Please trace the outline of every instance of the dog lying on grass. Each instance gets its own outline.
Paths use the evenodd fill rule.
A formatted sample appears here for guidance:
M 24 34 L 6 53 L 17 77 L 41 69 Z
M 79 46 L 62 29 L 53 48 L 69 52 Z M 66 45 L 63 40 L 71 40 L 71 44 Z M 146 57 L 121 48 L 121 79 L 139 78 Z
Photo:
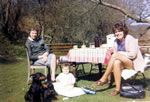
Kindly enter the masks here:
M 53 98 L 54 99 L 57 97 L 55 97 L 57 93 L 55 91 L 52 83 L 50 82 L 52 81 L 45 82 L 47 83 L 42 83 L 42 81 L 45 81 L 46 77 L 45 75 L 39 72 L 38 72 L 34 74 L 32 74 L 32 81 L 31 85 L 29 89 L 26 93 L 24 97 L 26 102 L 51 102 Z

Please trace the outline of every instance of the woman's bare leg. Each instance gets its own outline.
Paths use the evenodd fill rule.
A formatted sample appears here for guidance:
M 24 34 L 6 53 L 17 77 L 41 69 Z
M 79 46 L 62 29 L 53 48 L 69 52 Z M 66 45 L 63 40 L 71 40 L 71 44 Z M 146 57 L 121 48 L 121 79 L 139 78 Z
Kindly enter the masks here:
M 129 69 L 133 69 L 133 65 L 131 60 L 129 59 L 124 55 L 120 54 L 116 54 L 115 57 L 116 61 L 115 59 L 113 67 L 115 82 L 117 92 L 118 91 L 120 91 L 121 77 L 121 75 L 122 69 L 126 68 Z
M 120 54 L 119 53 L 115 55 L 115 59 L 118 60 L 120 60 L 122 63 L 124 68 L 130 69 L 134 69 L 133 66 L 133 65 L 132 61 L 125 56 L 126 55 Z
M 114 53 L 111 57 L 105 72 L 101 79 L 99 80 L 103 82 L 107 81 L 108 77 L 112 71 L 113 69 L 113 64 L 115 60 L 115 56 Z
M 120 91 L 121 77 L 121 72 L 123 67 L 121 61 L 119 60 L 115 60 L 114 63 L 113 69 L 115 82 L 117 92 L 118 91 Z
M 108 77 L 112 71 L 114 66 L 114 61 L 116 60 L 120 60 L 120 62 L 121 62 L 123 67 L 130 69 L 133 69 L 133 65 L 131 60 L 126 57 L 125 55 L 117 53 L 118 54 L 114 54 L 112 55 L 108 65 L 104 74 L 100 80 L 103 82 L 105 82 L 108 78 Z
M 50 66 L 51 68 L 51 72 L 52 70 L 51 75 L 51 80 L 54 81 L 55 79 L 56 66 L 56 56 L 54 55 L 52 55 L 52 58 Z

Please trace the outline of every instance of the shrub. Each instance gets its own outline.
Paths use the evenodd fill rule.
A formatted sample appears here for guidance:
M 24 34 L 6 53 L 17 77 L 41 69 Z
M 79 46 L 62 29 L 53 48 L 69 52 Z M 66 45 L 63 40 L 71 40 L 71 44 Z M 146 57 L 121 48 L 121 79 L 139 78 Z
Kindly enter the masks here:
M 18 57 L 26 56 L 25 48 L 24 45 L 15 45 L 14 48 L 15 50 L 14 55 Z
M 3 34 L 3 33 L 0 32 L 0 63 L 8 61 L 14 61 L 15 59 L 14 52 L 14 48 L 13 47 L 8 40 Z

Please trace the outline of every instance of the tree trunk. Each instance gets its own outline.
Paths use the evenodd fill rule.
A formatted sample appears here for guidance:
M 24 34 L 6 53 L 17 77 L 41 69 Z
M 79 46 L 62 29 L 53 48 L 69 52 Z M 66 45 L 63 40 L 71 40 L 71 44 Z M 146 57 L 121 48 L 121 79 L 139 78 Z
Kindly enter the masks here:
M 45 29 L 44 25 L 42 25 L 41 32 L 41 36 L 44 41 L 44 37 Z
M 13 0 L 8 0 L 5 12 L 5 16 L 4 14 L 5 18 L 4 23 L 6 24 L 8 21 L 8 17 L 9 17 L 11 2 L 12 4 Z

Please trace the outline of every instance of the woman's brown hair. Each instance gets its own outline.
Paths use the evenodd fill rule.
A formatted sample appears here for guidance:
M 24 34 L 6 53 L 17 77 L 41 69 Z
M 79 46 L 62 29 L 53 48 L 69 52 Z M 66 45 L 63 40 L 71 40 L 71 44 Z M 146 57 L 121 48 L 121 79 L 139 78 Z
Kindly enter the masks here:
M 124 35 L 124 39 L 128 33 L 128 31 L 129 31 L 127 26 L 126 25 L 126 24 L 121 23 L 117 23 L 113 26 L 112 30 L 115 35 L 116 30 L 117 31 L 123 31 Z
M 37 33 L 39 36 L 38 31 L 39 33 L 39 28 L 36 26 L 35 26 L 29 29 L 29 35 L 30 37 L 30 32 L 33 31 L 37 31 Z

